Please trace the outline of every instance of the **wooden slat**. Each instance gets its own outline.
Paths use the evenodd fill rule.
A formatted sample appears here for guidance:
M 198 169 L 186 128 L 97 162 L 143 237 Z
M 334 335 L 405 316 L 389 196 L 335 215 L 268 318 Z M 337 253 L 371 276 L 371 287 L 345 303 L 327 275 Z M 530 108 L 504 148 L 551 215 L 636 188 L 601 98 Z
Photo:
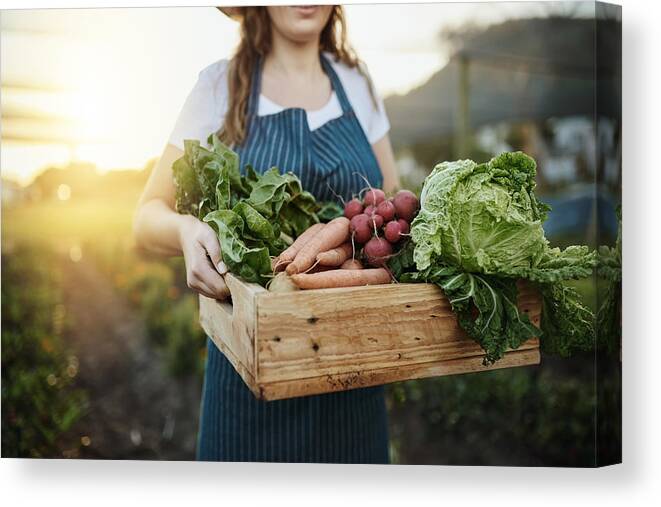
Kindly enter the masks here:
M 481 347 L 468 337 L 459 326 L 448 301 L 438 287 L 425 284 L 395 284 L 383 286 L 331 289 L 283 294 L 264 294 L 257 297 L 259 383 L 290 380 L 324 374 L 338 374 L 354 371 L 366 363 L 376 369 L 483 355 Z M 541 305 L 536 294 L 522 286 L 520 305 L 530 316 L 533 322 L 538 321 Z M 532 340 L 524 348 L 538 347 L 538 341 Z
M 358 370 L 367 366 L 374 369 L 391 368 L 415 365 L 434 361 L 439 362 L 464 358 L 468 360 L 475 357 L 484 358 L 484 353 L 478 344 L 467 338 L 463 344 L 451 343 L 433 348 L 417 347 L 408 351 L 388 350 L 383 350 L 370 353 L 358 353 L 335 357 L 327 356 L 322 359 L 313 358 L 294 361 L 282 361 L 269 364 L 260 363 L 260 383 L 276 382 L 318 375 L 337 375 Z M 538 339 L 532 339 L 515 350 L 539 349 Z
M 396 368 L 389 368 L 370 370 L 361 370 L 335 375 L 331 375 L 262 384 L 259 387 L 259 398 L 266 400 L 276 400 L 379 385 L 406 380 L 486 371 L 498 369 L 540 364 L 540 358 L 539 349 L 509 351 L 499 362 L 489 366 L 483 366 L 481 357 L 417 364 Z

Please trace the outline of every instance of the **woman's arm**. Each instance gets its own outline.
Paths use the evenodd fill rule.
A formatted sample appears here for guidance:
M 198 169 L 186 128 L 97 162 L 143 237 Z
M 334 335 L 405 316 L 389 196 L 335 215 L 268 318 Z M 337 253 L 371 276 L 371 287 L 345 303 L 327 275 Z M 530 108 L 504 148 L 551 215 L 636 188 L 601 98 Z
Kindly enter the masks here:
M 175 190 L 172 171 L 172 163 L 184 153 L 173 145 L 168 144 L 154 168 L 141 197 L 134 220 L 134 235 L 138 246 L 155 253 L 174 256 L 183 254 L 187 272 L 187 282 L 189 287 L 208 297 L 223 299 L 230 295 L 222 276 L 227 271 L 222 261 L 219 243 L 215 233 L 209 225 L 192 216 L 179 214 L 174 210 L 175 200 Z
M 392 148 L 388 133 L 378 141 L 372 145 L 372 148 L 381 170 L 383 177 L 383 190 L 386 192 L 392 192 L 400 187 L 400 182 L 398 173 Z

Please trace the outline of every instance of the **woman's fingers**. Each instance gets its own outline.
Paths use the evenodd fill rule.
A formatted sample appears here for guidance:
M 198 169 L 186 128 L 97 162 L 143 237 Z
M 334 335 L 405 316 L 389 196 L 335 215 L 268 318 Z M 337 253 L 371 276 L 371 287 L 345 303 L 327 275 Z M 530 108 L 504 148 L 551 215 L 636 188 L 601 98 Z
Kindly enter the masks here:
M 200 244 L 196 250 L 187 274 L 187 280 L 189 287 L 199 291 L 208 296 L 217 299 L 226 299 L 229 295 L 229 290 L 223 278 L 211 264 L 207 256 L 207 250 Z
M 216 297 L 212 290 L 205 284 L 199 280 L 188 281 L 188 287 L 201 294 L 207 297 L 212 299 L 216 299 Z
M 228 271 L 222 259 L 221 251 L 218 239 L 215 233 L 211 227 L 207 226 L 206 233 L 199 240 L 206 251 L 214 266 L 219 274 L 223 275 Z

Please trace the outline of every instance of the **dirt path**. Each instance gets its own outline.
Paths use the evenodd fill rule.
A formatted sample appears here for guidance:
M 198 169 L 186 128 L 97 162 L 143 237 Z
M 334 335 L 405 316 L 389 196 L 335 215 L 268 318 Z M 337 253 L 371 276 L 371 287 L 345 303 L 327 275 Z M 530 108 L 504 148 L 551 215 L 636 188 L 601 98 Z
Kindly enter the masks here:
M 201 386 L 198 377 L 175 378 L 165 371 L 164 362 L 149 338 L 140 316 L 97 270 L 90 261 L 73 262 L 67 258 L 62 260 L 64 277 L 64 302 L 67 314 L 72 324 L 64 339 L 77 356 L 80 364 L 77 384 L 88 392 L 89 410 L 74 429 L 75 439 L 89 436 L 90 444 L 82 448 L 81 457 L 119 459 L 155 459 L 186 460 L 194 458 Z

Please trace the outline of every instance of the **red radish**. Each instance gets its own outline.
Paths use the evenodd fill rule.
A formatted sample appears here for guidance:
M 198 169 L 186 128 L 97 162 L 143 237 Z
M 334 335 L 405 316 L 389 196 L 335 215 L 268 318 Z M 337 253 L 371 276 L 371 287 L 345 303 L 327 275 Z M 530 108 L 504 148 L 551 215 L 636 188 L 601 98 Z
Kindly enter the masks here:
M 346 203 L 344 209 L 344 216 L 349 219 L 350 219 L 359 214 L 363 212 L 363 206 L 359 199 L 355 198 Z
M 364 245 L 363 251 L 369 264 L 376 267 L 383 266 L 387 262 L 388 258 L 392 255 L 393 251 L 392 245 L 389 242 L 382 238 L 374 237 Z
M 400 218 L 396 221 L 400 224 L 401 228 L 401 234 L 408 234 L 410 231 L 410 227 L 409 223 L 405 220 Z
M 396 211 L 397 217 L 405 220 L 410 223 L 415 216 L 419 206 L 418 198 L 411 192 L 407 190 L 401 190 L 393 197 L 393 202 Z
M 353 217 L 350 222 L 350 231 L 353 236 L 354 241 L 361 244 L 367 242 L 370 238 L 372 234 L 372 220 L 367 214 L 362 213 Z
M 371 216 L 375 213 L 376 213 L 376 207 L 372 205 L 369 205 L 365 207 L 364 211 L 363 211 L 366 215 Z
M 391 221 L 386 224 L 384 231 L 384 235 L 387 240 L 391 243 L 397 243 L 401 238 L 401 224 L 397 221 Z
M 395 207 L 393 203 L 389 200 L 385 200 L 378 204 L 376 211 L 386 222 L 393 220 L 395 217 Z
M 386 199 L 385 193 L 380 189 L 376 189 L 370 188 L 366 193 L 363 201 L 366 206 L 373 205 L 374 207 Z
M 371 218 L 372 220 L 373 226 L 379 229 L 383 226 L 384 222 L 384 219 L 381 215 L 374 213 Z

